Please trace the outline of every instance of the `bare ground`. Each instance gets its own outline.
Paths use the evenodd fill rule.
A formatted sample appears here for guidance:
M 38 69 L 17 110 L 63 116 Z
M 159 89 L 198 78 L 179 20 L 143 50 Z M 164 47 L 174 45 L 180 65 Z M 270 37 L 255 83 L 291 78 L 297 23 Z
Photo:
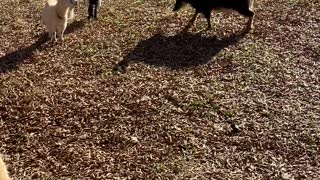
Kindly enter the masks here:
M 213 31 L 205 31 L 206 25 L 204 18 L 199 16 L 194 27 L 186 34 L 179 33 L 194 11 L 188 6 L 177 14 L 171 13 L 174 0 L 121 0 L 105 1 L 99 15 L 99 20 L 91 23 L 86 21 L 86 6 L 82 3 L 76 10 L 76 18 L 69 24 L 63 45 L 52 45 L 44 40 L 46 33 L 39 19 L 44 2 L 25 0 L 0 1 L 0 151 L 8 165 L 8 169 L 13 179 L 320 179 L 320 16 L 320 2 L 316 0 L 261 0 L 256 2 L 255 31 L 241 35 L 246 19 L 236 14 L 212 14 Z M 240 133 L 233 132 L 230 125 L 239 125 Z

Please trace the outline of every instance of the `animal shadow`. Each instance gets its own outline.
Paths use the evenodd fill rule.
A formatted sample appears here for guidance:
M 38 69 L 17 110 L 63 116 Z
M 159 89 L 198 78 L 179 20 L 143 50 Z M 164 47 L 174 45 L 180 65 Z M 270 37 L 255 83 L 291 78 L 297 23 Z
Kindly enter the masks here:
M 39 34 L 37 41 L 32 44 L 31 45 L 17 50 L 9 53 L 4 56 L 0 57 L 0 74 L 12 71 L 18 68 L 19 65 L 23 63 L 28 59 L 32 57 L 34 52 L 37 51 L 42 51 L 50 46 L 45 43 L 49 40 L 48 37 L 48 33 L 43 32 L 40 36 Z M 78 21 L 74 21 L 68 25 L 65 34 L 71 33 L 83 27 L 85 23 L 85 20 L 82 20 Z
M 238 42 L 246 33 L 244 32 L 219 39 L 215 37 L 207 37 L 203 36 L 199 33 L 195 34 L 189 33 L 181 33 L 174 36 L 166 36 L 162 34 L 156 34 L 150 38 L 139 42 L 137 46 L 122 59 L 112 70 L 116 72 L 120 72 L 124 73 L 131 62 L 141 62 L 157 67 L 166 67 L 172 70 L 176 70 L 191 67 L 202 65 L 207 63 L 218 53 L 225 48 Z

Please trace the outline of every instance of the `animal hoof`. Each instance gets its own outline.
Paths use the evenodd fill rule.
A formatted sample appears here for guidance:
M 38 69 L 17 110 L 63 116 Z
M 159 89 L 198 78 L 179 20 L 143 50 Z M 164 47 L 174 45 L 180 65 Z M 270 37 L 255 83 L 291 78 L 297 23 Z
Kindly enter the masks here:
M 248 33 L 249 32 L 253 29 L 253 26 L 252 25 L 248 25 L 244 30 L 244 32 Z
M 57 41 L 57 39 L 53 38 L 52 37 L 51 41 L 54 45 Z
M 231 132 L 235 134 L 240 132 L 241 131 L 239 127 L 235 124 L 231 124 L 231 127 L 232 131 Z
M 186 29 L 182 29 L 180 32 L 183 34 L 187 33 L 189 31 Z
M 126 67 L 119 65 L 115 67 L 112 69 L 113 74 L 120 74 L 118 73 L 122 74 L 126 73 Z
M 190 27 L 187 27 L 187 26 L 181 30 L 180 33 L 183 34 L 187 33 Z

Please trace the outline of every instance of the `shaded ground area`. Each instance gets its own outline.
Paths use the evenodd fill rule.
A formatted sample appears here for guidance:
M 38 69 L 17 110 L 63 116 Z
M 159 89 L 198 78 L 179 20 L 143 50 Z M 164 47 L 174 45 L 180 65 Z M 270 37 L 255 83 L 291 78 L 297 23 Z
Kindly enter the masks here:
M 216 55 L 222 50 L 235 43 L 246 34 L 235 34 L 229 37 L 225 37 L 222 39 L 216 39 L 216 37 L 204 37 L 200 34 L 184 33 L 171 36 L 167 36 L 160 34 L 155 34 L 150 38 L 146 40 L 139 42 L 137 46 L 127 55 L 123 59 L 116 67 L 124 70 L 131 62 L 138 61 L 155 66 L 162 66 L 167 67 L 173 70 L 176 69 L 181 69 L 206 64 Z
M 255 30 L 247 34 L 241 34 L 247 20 L 236 14 L 212 13 L 213 31 L 204 31 L 206 24 L 205 19 L 199 16 L 194 27 L 184 34 L 179 33 L 194 11 L 187 6 L 177 14 L 171 12 L 174 0 L 148 1 L 105 1 L 99 13 L 99 20 L 90 23 L 86 21 L 86 7 L 82 2 L 76 10 L 76 19 L 70 22 L 63 45 L 53 45 L 45 41 L 46 36 L 43 26 L 39 24 L 43 2 L 24 0 L 7 1 L 0 3 L 0 151 L 8 165 L 8 169 L 13 179 L 320 179 L 320 123 L 320 61 L 320 3 L 316 0 L 269 1 L 263 0 L 256 2 Z M 237 125 L 241 131 L 235 134 L 230 125 Z

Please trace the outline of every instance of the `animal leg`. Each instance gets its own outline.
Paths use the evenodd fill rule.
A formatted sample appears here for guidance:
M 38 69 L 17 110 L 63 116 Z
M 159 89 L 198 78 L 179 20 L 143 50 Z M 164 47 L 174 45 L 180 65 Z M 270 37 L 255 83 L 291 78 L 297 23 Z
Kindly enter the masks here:
M 97 19 L 97 12 L 99 7 L 98 3 L 100 2 L 96 2 L 96 4 L 94 6 L 94 19 Z
M 53 41 L 54 43 L 56 40 L 56 32 L 49 32 L 49 40 Z
M 195 13 L 188 23 L 185 27 L 183 31 L 187 31 L 194 23 L 196 19 L 196 18 L 199 13 L 197 10 Z
M 73 19 L 74 17 L 74 7 L 73 7 L 69 9 L 69 15 L 68 19 Z
M 207 23 L 208 25 L 207 30 L 211 30 L 212 26 L 211 28 L 211 21 L 210 20 L 211 16 L 211 12 L 210 11 L 205 13 L 204 14 L 205 18 L 207 19 Z
M 64 41 L 63 32 L 58 32 L 58 38 L 61 43 L 65 42 Z
M 254 0 L 250 0 L 249 7 L 249 11 L 253 12 L 249 14 L 252 14 L 252 16 L 250 16 L 247 24 L 247 27 L 246 28 L 248 32 L 249 30 L 254 28 L 253 24 L 254 20 L 254 17 L 255 15 L 253 11 L 254 5 Z
M 254 15 L 248 18 L 250 19 L 248 20 L 246 30 L 249 31 L 254 28 L 253 24 L 254 20 Z
M 65 25 L 63 27 L 57 28 L 57 35 L 60 41 L 63 42 L 64 40 L 64 39 L 63 35 L 66 28 L 66 22 Z
M 93 11 L 94 5 L 90 2 L 89 1 L 88 12 L 88 20 L 92 20 L 90 19 L 93 18 Z
M 253 11 L 254 4 L 254 0 L 250 0 L 249 7 L 250 10 Z
M 239 13 L 247 17 L 249 17 L 249 19 L 246 26 L 245 30 L 248 32 L 253 28 L 254 14 L 254 12 L 248 8 L 247 10 L 243 10 L 239 11 Z
M 94 19 L 97 19 L 97 14 L 98 4 L 95 5 L 94 14 Z

